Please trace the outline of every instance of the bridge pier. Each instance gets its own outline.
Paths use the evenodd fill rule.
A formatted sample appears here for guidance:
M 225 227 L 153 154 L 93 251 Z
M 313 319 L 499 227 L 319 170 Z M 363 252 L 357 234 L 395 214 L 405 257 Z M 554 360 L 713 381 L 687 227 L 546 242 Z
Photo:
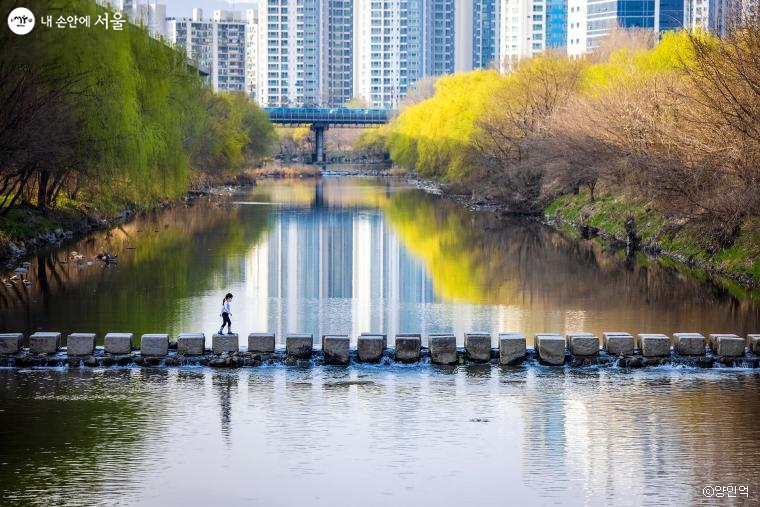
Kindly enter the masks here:
M 327 130 L 327 126 L 322 124 L 314 124 L 310 127 L 315 133 L 315 150 L 312 156 L 313 163 L 321 164 L 325 164 L 324 141 L 325 131 Z

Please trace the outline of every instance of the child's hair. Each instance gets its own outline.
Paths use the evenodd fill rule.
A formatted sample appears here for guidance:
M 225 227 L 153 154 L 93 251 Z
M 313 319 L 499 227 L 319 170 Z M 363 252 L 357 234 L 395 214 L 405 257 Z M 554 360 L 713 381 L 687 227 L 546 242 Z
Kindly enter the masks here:
M 229 298 L 233 297 L 233 294 L 231 293 L 227 293 L 224 298 L 223 301 L 223 303 Z

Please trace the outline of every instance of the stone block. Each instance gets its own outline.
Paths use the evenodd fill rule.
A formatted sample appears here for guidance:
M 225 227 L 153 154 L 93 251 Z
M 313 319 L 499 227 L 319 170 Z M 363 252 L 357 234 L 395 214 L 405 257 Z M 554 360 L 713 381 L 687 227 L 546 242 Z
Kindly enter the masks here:
M 428 336 L 428 346 L 432 363 L 445 365 L 456 364 L 458 360 L 456 344 L 456 337 L 452 334 L 432 334 Z
M 603 347 L 609 355 L 631 355 L 634 353 L 635 345 L 633 336 L 628 333 L 622 332 L 603 332 Z
M 73 333 L 68 335 L 67 340 L 67 356 L 83 356 L 92 355 L 94 351 L 96 335 L 95 333 Z
M 271 333 L 250 333 L 248 336 L 248 351 L 254 353 L 273 353 L 275 349 L 275 340 L 276 342 L 275 334 Z
M 141 355 L 146 356 L 164 356 L 168 354 L 168 347 L 169 343 L 168 334 L 143 334 L 141 338 L 141 343 L 140 347 Z
M 383 341 L 383 348 L 387 350 L 388 346 L 387 334 L 380 333 L 362 332 L 360 336 L 367 336 L 382 337 Z
M 60 346 L 61 333 L 57 332 L 36 332 L 29 337 L 29 348 L 32 353 L 37 354 L 53 354 L 57 352 Z
M 565 338 L 558 334 L 548 333 L 534 335 L 534 347 L 540 360 L 550 365 L 563 365 L 565 357 Z
M 349 364 L 349 358 L 350 338 L 346 335 L 324 335 L 322 339 L 322 347 L 324 356 L 324 360 L 326 364 L 346 365 Z
M 177 353 L 181 355 L 202 355 L 205 351 L 205 333 L 180 333 L 177 338 Z
M 662 357 L 670 355 L 670 341 L 669 337 L 663 334 L 637 334 L 637 344 L 641 354 L 646 357 Z
M 744 339 L 734 334 L 711 334 L 710 337 L 711 346 L 714 353 L 719 356 L 730 357 L 737 357 L 745 355 L 745 347 L 746 343 Z
M 104 340 L 104 348 L 106 353 L 113 354 L 130 354 L 132 349 L 133 333 L 106 333 Z
M 21 349 L 23 345 L 23 333 L 4 333 L 0 335 L 0 354 L 14 354 L 18 353 Z
M 357 339 L 357 354 L 359 361 L 366 362 L 378 362 L 382 357 L 386 348 L 387 338 L 385 335 L 368 335 L 362 334 Z
M 464 338 L 465 353 L 468 360 L 475 362 L 488 362 L 491 358 L 491 335 L 487 333 L 465 333 Z
M 520 363 L 526 358 L 526 339 L 524 335 L 519 333 L 501 333 L 499 336 L 499 363 L 502 365 L 508 365 Z
M 307 359 L 311 357 L 313 350 L 313 336 L 310 334 L 290 334 L 286 336 L 286 351 L 288 356 L 290 356 L 301 359 Z
M 570 333 L 566 335 L 567 347 L 574 356 L 594 356 L 599 354 L 599 339 L 597 336 L 590 333 Z
M 216 354 L 239 352 L 239 338 L 237 333 L 231 335 L 221 334 L 214 334 L 212 337 L 212 352 Z
M 760 334 L 751 334 L 747 337 L 751 352 L 757 355 L 760 355 Z
M 673 337 L 674 339 L 674 347 L 678 354 L 683 355 L 705 355 L 705 340 L 704 336 L 698 333 L 674 333 Z
M 420 357 L 421 342 L 421 338 L 420 334 L 397 334 L 395 338 L 395 357 L 396 361 L 409 363 L 419 361 Z

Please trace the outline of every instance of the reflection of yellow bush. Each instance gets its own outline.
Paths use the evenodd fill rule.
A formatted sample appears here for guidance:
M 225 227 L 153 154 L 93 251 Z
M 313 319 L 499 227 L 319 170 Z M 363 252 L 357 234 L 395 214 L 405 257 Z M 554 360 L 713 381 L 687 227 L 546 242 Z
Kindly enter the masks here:
M 444 299 L 474 303 L 496 303 L 504 291 L 492 285 L 506 284 L 507 280 L 494 277 L 488 262 L 483 256 L 482 239 L 479 233 L 468 224 L 468 213 L 456 205 L 446 209 L 416 194 L 397 194 L 390 201 L 385 209 L 388 220 L 404 245 L 412 254 L 422 260 L 433 282 L 436 295 Z M 507 292 L 511 291 L 506 287 L 502 287 Z

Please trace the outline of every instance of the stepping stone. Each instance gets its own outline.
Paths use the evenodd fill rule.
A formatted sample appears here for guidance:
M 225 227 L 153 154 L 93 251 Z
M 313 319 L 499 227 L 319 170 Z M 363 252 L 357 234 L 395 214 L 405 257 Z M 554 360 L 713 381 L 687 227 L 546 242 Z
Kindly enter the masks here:
M 748 341 L 751 352 L 756 355 L 760 355 L 760 334 L 749 334 L 748 337 Z
M 603 348 L 611 355 L 632 355 L 634 352 L 635 345 L 633 336 L 628 333 L 620 332 L 603 332 Z
M 511 365 L 520 363 L 526 358 L 526 339 L 524 335 L 519 333 L 501 333 L 499 336 L 499 365 Z
M 599 338 L 591 333 L 571 333 L 566 335 L 567 346 L 571 353 L 576 356 L 594 356 L 599 354 Z
M 56 354 L 60 346 L 61 333 L 57 332 L 36 332 L 29 337 L 29 348 L 31 353 L 38 354 Z
M 324 335 L 322 339 L 322 346 L 325 364 L 344 365 L 349 365 L 349 358 L 350 340 L 347 335 Z
M 490 361 L 491 357 L 491 335 L 487 333 L 465 333 L 464 338 L 465 353 L 468 360 L 482 363 Z
M 290 334 L 286 336 L 286 349 L 287 355 L 300 359 L 308 359 L 312 356 L 313 348 L 313 335 L 309 334 Z
M 248 352 L 257 353 L 273 353 L 275 350 L 275 334 L 271 333 L 250 333 L 248 336 Z
M 127 354 L 131 353 L 132 347 L 133 333 L 109 333 L 105 335 L 104 342 L 104 348 L 106 353 L 113 354 Z
M 678 354 L 688 356 L 705 355 L 705 337 L 698 333 L 676 333 L 673 335 L 674 341 L 674 347 Z
M 428 346 L 432 363 L 446 365 L 456 364 L 458 360 L 456 345 L 456 337 L 452 334 L 432 334 L 428 336 Z
M 68 335 L 67 340 L 67 356 L 83 356 L 92 355 L 94 351 L 96 335 L 95 333 L 73 333 Z
M 380 333 L 362 332 L 360 336 L 369 336 L 382 337 L 384 345 L 383 344 L 384 349 L 388 349 L 388 345 L 387 334 Z
M 377 335 L 361 334 L 357 340 L 357 355 L 360 362 L 378 362 L 382 357 L 386 348 L 387 338 L 385 335 Z
M 421 341 L 421 334 L 397 334 L 395 338 L 395 357 L 396 361 L 401 362 L 410 363 L 419 361 L 420 357 Z
M 665 334 L 638 334 L 638 347 L 642 355 L 646 357 L 662 357 L 670 355 L 670 340 Z
M 23 345 L 23 333 L 4 333 L 0 335 L 0 354 L 14 354 L 18 353 L 21 349 Z
M 734 334 L 710 334 L 710 341 L 712 350 L 716 355 L 726 357 L 737 357 L 745 355 L 745 347 L 746 343 L 744 339 Z
M 140 347 L 141 355 L 146 356 L 164 356 L 168 354 L 168 347 L 169 343 L 168 334 L 143 334 L 141 338 L 141 343 Z
M 237 333 L 231 335 L 221 334 L 214 334 L 212 337 L 212 352 L 216 354 L 239 352 L 239 339 Z
M 558 334 L 548 333 L 542 333 L 534 335 L 534 347 L 540 360 L 550 365 L 563 365 L 565 357 L 565 338 Z
M 177 353 L 181 355 L 203 355 L 205 352 L 205 333 L 180 333 L 177 338 Z

